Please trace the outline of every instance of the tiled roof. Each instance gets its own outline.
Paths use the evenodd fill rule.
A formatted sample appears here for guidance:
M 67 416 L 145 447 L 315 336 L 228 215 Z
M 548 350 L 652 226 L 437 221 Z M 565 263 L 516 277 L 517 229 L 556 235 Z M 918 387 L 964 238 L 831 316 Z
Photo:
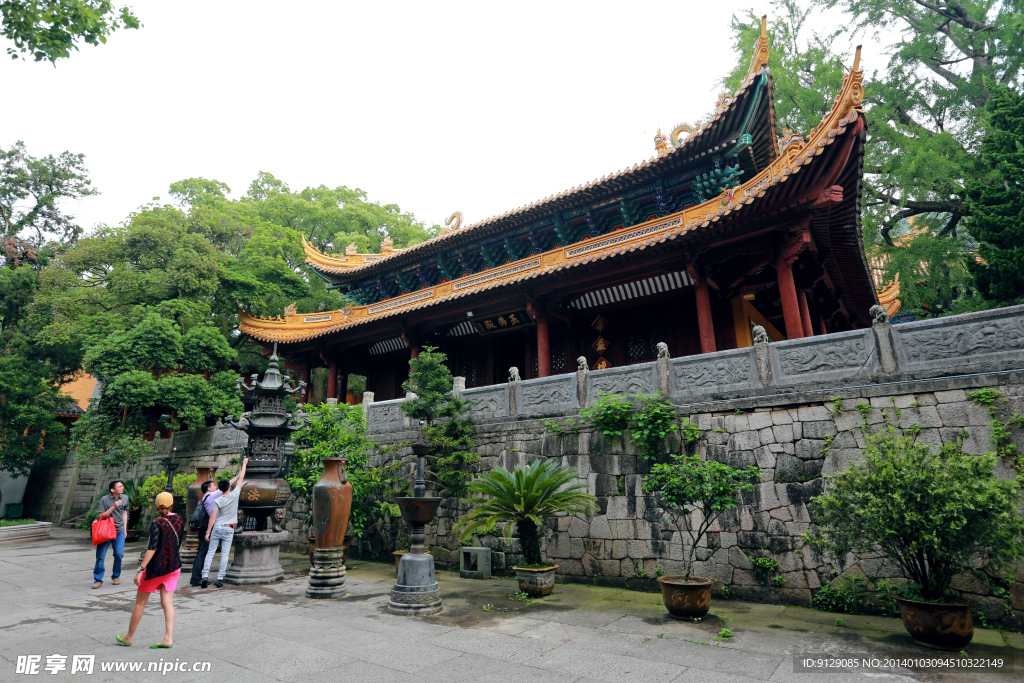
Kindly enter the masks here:
M 677 157 L 683 157 L 692 152 L 701 152 L 698 142 L 714 131 L 733 109 L 740 97 L 764 74 L 771 77 L 767 66 L 768 54 L 768 41 L 765 29 L 765 20 L 762 18 L 762 33 L 756 44 L 749 69 L 739 89 L 718 106 L 710 120 L 704 123 L 699 129 L 662 157 L 656 155 L 634 165 L 605 175 L 586 183 L 560 192 L 454 231 L 444 231 L 439 235 L 412 246 L 378 255 L 357 255 L 351 260 L 322 253 L 304 242 L 307 264 L 324 273 L 336 275 L 351 275 L 364 273 L 400 256 L 404 257 L 430 250 L 464 235 L 538 209 L 542 209 L 560 201 L 630 176 L 655 166 L 669 164 Z M 774 127 L 775 117 L 773 104 L 769 102 L 771 123 Z M 365 257 L 373 258 L 369 262 Z
M 316 338 L 463 297 L 640 250 L 700 231 L 720 220 L 753 204 L 770 190 L 813 163 L 815 158 L 852 127 L 858 133 L 864 128 L 859 107 L 863 96 L 863 72 L 859 69 L 860 51 L 859 46 L 852 71 L 844 77 L 843 86 L 830 111 L 806 142 L 796 139 L 766 168 L 744 184 L 706 202 L 665 217 L 518 261 L 377 303 L 328 313 L 296 315 L 273 318 L 262 318 L 240 314 L 240 331 L 262 341 L 292 343 Z

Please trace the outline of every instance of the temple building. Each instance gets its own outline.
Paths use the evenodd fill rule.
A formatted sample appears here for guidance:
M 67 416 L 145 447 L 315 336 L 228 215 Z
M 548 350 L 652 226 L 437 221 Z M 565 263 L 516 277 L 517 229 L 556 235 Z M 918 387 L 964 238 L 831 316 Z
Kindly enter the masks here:
M 525 379 L 575 371 L 581 355 L 592 370 L 654 360 L 659 342 L 666 342 L 673 358 L 752 345 L 751 325 L 762 325 L 774 341 L 870 326 L 869 308 L 879 301 L 864 250 L 860 224 L 862 160 L 866 136 L 860 51 L 829 113 L 808 137 L 777 130 L 766 32 L 763 27 L 742 86 L 733 94 L 720 96 L 711 119 L 699 125 L 679 125 L 668 136 L 657 134 L 654 156 L 631 167 L 464 228 L 454 220 L 436 237 L 404 249 L 392 249 L 387 240 L 380 254 L 324 254 L 304 241 L 307 264 L 354 303 L 344 310 L 303 314 L 290 310 L 277 319 L 240 315 L 240 331 L 262 342 L 278 341 L 293 360 L 330 368 L 328 397 L 344 396 L 347 374 L 364 374 L 377 401 L 400 397 L 409 362 L 423 345 L 437 346 L 449 356 L 452 373 L 464 376 L 468 387 L 507 382 L 511 366 Z

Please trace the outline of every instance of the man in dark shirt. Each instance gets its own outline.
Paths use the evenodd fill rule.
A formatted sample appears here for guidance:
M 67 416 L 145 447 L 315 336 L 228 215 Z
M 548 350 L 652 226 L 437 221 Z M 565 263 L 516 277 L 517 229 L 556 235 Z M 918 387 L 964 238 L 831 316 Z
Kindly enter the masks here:
M 105 569 L 105 557 L 108 546 L 113 546 L 114 563 L 111 575 L 113 585 L 118 585 L 120 581 L 121 567 L 124 549 L 128 516 L 129 498 L 124 494 L 124 484 L 119 480 L 115 480 L 110 483 L 109 489 L 110 493 L 102 497 L 98 504 L 99 519 L 113 518 L 117 534 L 115 539 L 101 543 L 96 546 L 96 560 L 94 568 L 94 583 L 91 588 L 96 589 L 102 586 Z

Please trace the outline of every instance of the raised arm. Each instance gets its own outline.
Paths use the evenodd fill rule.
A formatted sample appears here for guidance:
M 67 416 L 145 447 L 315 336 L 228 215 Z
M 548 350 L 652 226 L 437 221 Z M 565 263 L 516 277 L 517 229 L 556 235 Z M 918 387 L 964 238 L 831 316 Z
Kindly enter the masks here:
M 249 459 L 247 457 L 243 459 L 241 468 L 238 475 L 236 476 L 235 480 L 232 480 L 232 487 L 236 484 L 237 479 L 237 486 L 241 488 L 244 484 L 245 475 L 247 466 Z

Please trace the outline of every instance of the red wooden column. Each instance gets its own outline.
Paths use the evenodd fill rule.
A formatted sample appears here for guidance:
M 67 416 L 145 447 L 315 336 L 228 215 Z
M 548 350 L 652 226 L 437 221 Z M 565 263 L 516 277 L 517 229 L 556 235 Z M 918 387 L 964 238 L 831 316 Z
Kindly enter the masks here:
M 536 315 L 537 331 L 538 377 L 546 377 L 551 375 L 551 356 L 550 352 L 548 320 L 545 314 L 540 314 Z
M 689 274 L 695 285 L 695 295 L 700 339 L 702 353 L 711 353 L 717 350 L 710 299 L 710 294 L 706 277 L 691 264 L 687 269 Z
M 410 345 L 410 359 L 414 360 L 418 357 L 419 351 L 419 347 L 416 345 Z
M 797 292 L 798 298 L 798 303 L 800 311 L 804 336 L 809 337 L 814 336 L 814 331 L 808 305 L 807 296 L 807 290 L 801 289 Z
M 327 398 L 338 398 L 337 389 L 337 364 L 336 360 L 332 358 L 329 362 L 328 369 Z
M 792 262 L 787 258 L 784 252 L 778 256 L 776 263 L 777 279 L 783 311 L 787 339 L 804 338 L 803 324 L 798 297 L 791 266 Z

